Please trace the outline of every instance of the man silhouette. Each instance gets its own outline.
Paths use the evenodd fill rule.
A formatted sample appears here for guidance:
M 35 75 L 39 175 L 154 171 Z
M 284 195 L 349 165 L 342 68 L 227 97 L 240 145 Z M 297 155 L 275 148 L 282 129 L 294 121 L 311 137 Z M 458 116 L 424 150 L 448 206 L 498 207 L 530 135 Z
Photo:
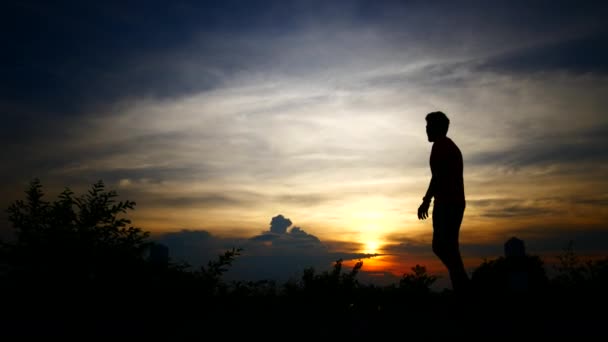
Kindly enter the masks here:
M 460 292 L 468 288 L 469 278 L 465 270 L 459 249 L 459 232 L 466 204 L 465 200 L 463 174 L 463 160 L 461 152 L 457 145 L 447 136 L 448 127 L 450 122 L 447 116 L 441 111 L 437 111 L 426 114 L 426 130 L 428 141 L 433 143 L 430 159 L 430 167 L 432 175 L 427 191 L 418 210 L 418 218 L 422 220 L 427 219 L 431 199 L 434 198 L 432 215 L 433 225 L 433 233 L 432 250 L 448 270 L 452 288 L 456 292 Z

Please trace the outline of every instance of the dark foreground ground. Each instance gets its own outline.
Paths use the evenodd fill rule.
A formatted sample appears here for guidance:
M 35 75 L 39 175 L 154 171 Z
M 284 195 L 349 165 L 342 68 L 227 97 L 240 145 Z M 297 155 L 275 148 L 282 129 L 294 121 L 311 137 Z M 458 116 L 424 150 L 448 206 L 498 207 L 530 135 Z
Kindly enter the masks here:
M 474 293 L 467 296 L 457 296 L 450 292 L 423 294 L 386 293 L 375 291 L 349 296 L 332 295 L 254 296 L 203 297 L 179 291 L 146 293 L 125 289 L 110 293 L 103 289 L 86 293 L 47 291 L 2 293 L 5 299 L 2 310 L 1 337 L 32 337 L 36 338 L 69 337 L 84 339 L 95 337 L 110 338 L 220 339 L 247 338 L 280 339 L 349 339 L 353 338 L 403 340 L 414 338 L 431 339 L 449 337 L 496 339 L 561 338 L 599 338 L 607 334 L 606 297 L 582 291 L 577 293 L 489 294 Z

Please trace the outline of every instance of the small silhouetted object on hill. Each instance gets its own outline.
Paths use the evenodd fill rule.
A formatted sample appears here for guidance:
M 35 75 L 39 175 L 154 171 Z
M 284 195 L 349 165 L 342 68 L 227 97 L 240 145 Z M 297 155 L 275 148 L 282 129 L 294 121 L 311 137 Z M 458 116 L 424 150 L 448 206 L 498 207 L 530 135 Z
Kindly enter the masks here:
M 505 257 L 525 257 L 525 246 L 524 241 L 515 237 L 511 238 L 505 242 L 504 247 L 504 251 Z
M 513 237 L 505 242 L 504 247 L 505 256 L 492 260 L 483 262 L 472 274 L 472 281 L 477 290 L 483 292 L 499 292 L 522 293 L 541 290 L 545 289 L 548 285 L 548 279 L 543 262 L 540 257 L 526 254 L 524 241 L 515 237 Z
M 519 266 L 509 270 L 508 279 L 508 288 L 515 291 L 526 291 L 529 287 L 529 277 L 528 270 Z M 515 237 L 511 237 L 504 245 L 505 258 L 516 259 L 518 263 L 524 263 L 525 257 L 526 255 L 524 241 Z

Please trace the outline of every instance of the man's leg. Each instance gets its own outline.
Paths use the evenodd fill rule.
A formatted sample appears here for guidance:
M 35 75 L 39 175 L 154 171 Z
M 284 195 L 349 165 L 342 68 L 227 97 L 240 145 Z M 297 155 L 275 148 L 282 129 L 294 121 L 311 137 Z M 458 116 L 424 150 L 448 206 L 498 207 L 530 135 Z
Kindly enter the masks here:
M 461 292 L 467 289 L 469 284 L 469 278 L 466 272 L 459 249 L 459 232 L 465 208 L 441 206 L 435 206 L 433 210 L 433 250 L 448 270 L 453 290 Z

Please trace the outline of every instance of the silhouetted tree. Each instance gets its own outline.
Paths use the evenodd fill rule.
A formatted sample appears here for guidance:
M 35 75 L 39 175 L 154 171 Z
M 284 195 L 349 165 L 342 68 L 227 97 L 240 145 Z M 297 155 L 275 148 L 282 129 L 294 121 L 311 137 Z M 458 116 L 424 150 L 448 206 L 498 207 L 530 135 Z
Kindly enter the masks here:
M 201 266 L 200 270 L 194 274 L 201 282 L 204 292 L 209 295 L 221 294 L 225 294 L 228 290 L 227 284 L 222 283 L 221 278 L 222 276 L 232 264 L 236 257 L 240 255 L 242 248 L 233 248 L 226 251 L 222 254 L 218 256 L 217 260 L 210 260 L 207 265 L 207 267 Z
M 116 191 L 106 191 L 102 180 L 95 183 L 87 193 L 77 198 L 68 187 L 53 202 L 45 201 L 41 182 L 35 178 L 26 190 L 26 200 L 17 200 L 8 207 L 8 218 L 16 232 L 16 241 L 5 245 L 5 260 L 8 267 L 7 275 L 13 279 L 26 279 L 49 282 L 85 281 L 106 279 L 117 276 L 132 276 L 144 261 L 144 252 L 148 244 L 146 240 L 148 233 L 139 228 L 133 227 L 130 220 L 120 216 L 135 208 L 135 201 L 116 201 Z
M 417 293 L 422 294 L 427 294 L 431 292 L 431 287 L 436 281 L 438 279 L 437 276 L 427 274 L 426 267 L 417 264 L 417 265 L 411 268 L 412 273 L 405 273 L 402 277 L 399 282 L 399 288 L 404 291 Z

